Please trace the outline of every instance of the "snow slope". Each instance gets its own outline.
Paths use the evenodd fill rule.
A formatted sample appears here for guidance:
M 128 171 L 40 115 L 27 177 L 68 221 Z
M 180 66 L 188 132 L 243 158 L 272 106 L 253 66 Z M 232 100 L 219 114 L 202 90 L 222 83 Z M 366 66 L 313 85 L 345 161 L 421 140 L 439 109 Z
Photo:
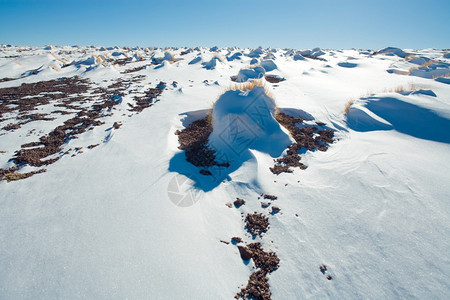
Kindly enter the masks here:
M 268 275 L 272 299 L 299 299 L 303 298 L 384 299 L 388 298 L 447 299 L 450 295 L 450 184 L 450 87 L 448 81 L 450 59 L 445 51 L 386 48 L 377 52 L 361 50 L 298 49 L 176 48 L 171 49 L 67 46 L 45 47 L 0 46 L 0 89 L 56 79 L 77 77 L 89 80 L 89 89 L 81 94 L 77 104 L 88 109 L 100 101 L 115 100 L 112 110 L 104 108 L 98 120 L 104 123 L 82 133 L 63 144 L 59 160 L 46 166 L 47 171 L 19 181 L 0 180 L 0 299 L 231 299 L 246 283 L 255 266 L 253 261 L 243 261 L 236 246 L 229 242 L 232 237 L 241 237 L 245 243 L 259 240 L 266 251 L 273 250 L 280 260 L 279 268 Z M 264 75 L 274 75 L 287 79 L 278 83 L 265 82 L 279 110 L 304 118 L 306 124 L 323 123 L 335 131 L 335 140 L 327 151 L 302 151 L 302 161 L 309 168 L 279 175 L 270 173 L 275 153 L 266 150 L 270 143 L 248 149 L 241 164 L 219 175 L 207 176 L 199 173 L 200 169 L 187 162 L 174 133 L 206 115 L 217 99 L 217 106 L 227 97 L 239 98 L 239 91 L 226 91 L 233 83 L 230 78 L 247 81 Z M 0 119 L 0 169 L 15 167 L 11 160 L 23 144 L 37 141 L 74 115 L 55 113 L 57 101 L 37 106 L 34 112 L 47 113 L 55 120 L 37 120 L 8 131 L 4 126 L 17 122 L 20 112 L 5 112 Z M 244 228 L 243 216 L 256 211 L 269 216 L 270 229 L 260 237 L 252 237 Z M 270 208 L 261 208 L 261 194 L 272 194 L 278 197 L 271 205 L 282 209 L 276 214 L 270 214 Z M 274 123 L 270 126 L 283 142 L 290 141 L 285 130 Z M 229 125 L 218 115 L 212 117 L 215 130 L 226 129 Z M 271 62 L 250 68 L 252 58 L 270 57 Z M 239 208 L 226 206 L 237 198 L 245 199 L 246 203 Z M 159 87 L 163 93 L 151 98 L 147 92 Z M 25 165 L 19 172 L 31 172 L 41 168 Z M 257 136 L 264 142 L 271 137 L 262 133 Z M 318 269 L 323 263 L 328 267 L 325 275 Z M 273 142 L 273 149 L 281 148 L 279 142 Z M 217 112 L 229 112 L 230 105 Z M 4 95 L 0 104 L 8 103 Z M 245 111 L 238 111 L 245 118 Z

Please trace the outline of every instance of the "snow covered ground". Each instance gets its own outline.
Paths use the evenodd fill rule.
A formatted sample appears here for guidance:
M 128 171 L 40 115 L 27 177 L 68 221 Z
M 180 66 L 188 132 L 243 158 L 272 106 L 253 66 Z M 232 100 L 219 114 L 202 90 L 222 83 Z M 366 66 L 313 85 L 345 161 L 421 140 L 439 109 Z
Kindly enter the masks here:
M 274 252 L 279 259 L 279 268 L 267 274 L 272 299 L 330 298 L 357 299 L 449 299 L 450 289 L 450 52 L 432 49 L 419 50 L 388 48 L 378 50 L 191 48 L 114 48 L 70 46 L 24 47 L 0 45 L 0 224 L 0 299 L 233 299 L 256 269 L 255 259 L 244 261 L 231 237 L 242 237 L 242 246 L 259 241 L 266 252 Z M 305 170 L 293 168 L 293 173 L 273 174 L 270 169 L 289 141 L 294 142 L 287 129 L 275 122 L 276 111 L 304 119 L 304 126 L 317 126 L 334 130 L 334 141 L 326 151 L 300 151 Z M 222 154 L 220 163 L 231 157 L 230 166 L 198 167 L 186 161 L 185 151 L 180 150 L 177 131 L 207 116 L 212 108 L 213 131 L 208 144 Z M 245 228 L 244 216 L 256 212 L 267 216 L 271 227 L 260 236 L 252 236 Z M 252 109 L 227 104 L 249 96 L 260 100 Z M 242 144 L 229 135 L 235 123 L 231 118 L 239 115 L 239 130 L 244 132 Z M 265 128 L 253 116 L 252 110 L 262 106 L 270 123 Z M 247 90 L 244 85 L 256 79 L 265 86 Z M 238 198 L 245 199 L 245 204 L 239 207 L 229 205 Z M 264 200 L 262 194 L 277 195 L 277 200 Z M 270 206 L 264 209 L 260 202 L 269 202 Z M 259 88 L 266 95 L 257 97 Z M 271 214 L 275 205 L 281 210 Z

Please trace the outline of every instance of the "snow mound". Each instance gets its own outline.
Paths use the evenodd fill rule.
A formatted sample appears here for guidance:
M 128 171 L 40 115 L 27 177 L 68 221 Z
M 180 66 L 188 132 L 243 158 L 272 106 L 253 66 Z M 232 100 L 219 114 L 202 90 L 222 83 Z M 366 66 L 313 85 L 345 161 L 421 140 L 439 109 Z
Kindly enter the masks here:
M 419 57 L 413 57 L 413 58 L 409 60 L 409 62 L 414 64 L 421 65 L 426 63 L 431 60 L 429 59 L 431 58 L 423 57 L 425 56 L 421 56 Z
M 234 53 L 231 57 L 227 56 L 227 59 L 228 61 L 239 60 L 241 59 L 242 54 L 241 52 L 238 52 Z
M 392 47 L 387 47 L 376 51 L 376 54 L 383 54 L 391 56 L 395 56 L 394 55 L 404 58 L 409 55 L 409 54 L 398 48 Z
M 72 63 L 77 66 L 85 65 L 89 66 L 101 64 L 102 63 L 100 58 L 98 56 L 94 56 L 90 55 L 92 56 L 86 56 L 81 59 Z
M 263 57 L 264 60 L 270 60 L 270 59 L 274 60 L 276 58 L 274 54 L 270 53 Z
M 216 69 L 215 68 L 217 64 L 217 61 L 222 62 L 222 61 L 219 57 L 215 56 L 211 58 L 210 61 L 204 64 L 204 68 L 210 70 Z
M 197 56 L 188 63 L 190 65 L 195 64 L 203 60 L 202 59 L 200 56 Z
M 426 89 L 418 89 L 420 90 L 408 91 L 399 91 L 399 93 L 406 96 L 411 95 L 422 95 L 434 97 L 438 96 L 431 90 L 427 89 Z
M 212 120 L 213 130 L 209 139 L 209 146 L 217 152 L 217 160 L 221 163 L 237 161 L 241 161 L 242 157 L 247 157 L 246 153 L 251 149 L 266 153 L 274 157 L 280 156 L 284 150 L 291 144 L 291 138 L 282 128 L 275 118 L 275 111 L 276 107 L 274 99 L 267 95 L 264 87 L 256 86 L 253 89 L 244 91 L 240 90 L 230 90 L 224 93 L 216 102 L 213 107 Z
M 266 72 L 269 72 L 274 70 L 278 68 L 276 64 L 275 64 L 273 60 L 264 60 L 262 61 L 261 61 L 260 65 L 264 68 Z
M 250 79 L 259 79 L 263 77 L 264 77 L 265 71 L 266 70 L 262 67 L 257 66 L 257 67 L 246 69 L 241 69 L 238 74 L 236 81 L 239 82 L 244 82 Z
M 256 49 L 255 49 L 248 54 L 247 56 L 253 58 L 259 58 L 263 53 L 262 49 L 258 48 Z
M 254 65 L 259 63 L 259 60 L 257 58 L 253 58 L 250 62 L 250 65 Z
M 302 60 L 302 61 L 306 59 L 300 54 L 295 54 L 293 58 L 295 62 L 296 61 Z
M 370 97 L 365 99 L 367 101 L 363 108 L 351 108 L 347 118 L 347 124 L 351 129 L 362 132 L 384 130 L 395 130 L 399 132 L 416 138 L 443 143 L 450 143 L 450 136 L 447 129 L 450 128 L 450 119 L 443 117 L 436 112 L 427 108 L 397 99 L 393 97 Z
M 433 78 L 440 77 L 444 77 L 450 74 L 450 64 L 443 62 L 435 62 L 437 63 L 432 63 L 428 65 L 423 66 L 416 68 L 411 69 L 409 74 L 410 76 L 414 76 L 431 79 Z

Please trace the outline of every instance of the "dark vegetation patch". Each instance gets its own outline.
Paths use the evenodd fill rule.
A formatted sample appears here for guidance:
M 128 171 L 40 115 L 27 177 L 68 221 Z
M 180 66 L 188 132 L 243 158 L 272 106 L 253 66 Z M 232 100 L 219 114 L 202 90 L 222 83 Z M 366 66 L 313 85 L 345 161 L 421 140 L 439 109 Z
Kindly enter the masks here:
M 92 149 L 100 145 L 101 144 L 94 144 L 87 146 L 88 149 Z
M 303 57 L 315 60 L 323 61 L 326 62 L 327 60 L 323 58 L 319 57 L 317 57 L 309 55 L 302 55 Z
M 257 236 L 261 237 L 263 233 L 267 232 L 269 225 L 268 217 L 265 216 L 261 213 L 256 213 L 256 212 L 252 214 L 247 214 L 246 218 L 245 219 L 245 228 L 253 237 Z
M 8 169 L 8 172 L 2 171 L 3 175 L 8 181 L 26 178 L 43 171 L 41 170 L 22 174 L 16 172 L 22 167 L 26 165 L 37 167 L 52 164 L 69 151 L 63 152 L 63 146 L 72 139 L 76 139 L 79 135 L 105 123 L 99 119 L 112 115 L 112 111 L 132 82 L 141 80 L 143 76 L 136 76 L 126 80 L 121 78 L 106 88 L 99 87 L 93 90 L 89 80 L 76 77 L 30 83 L 25 83 L 20 86 L 0 89 L 0 118 L 6 113 L 15 113 L 18 124 L 11 123 L 1 129 L 8 130 L 16 129 L 26 123 L 39 120 L 55 120 L 47 114 L 35 113 L 37 106 L 52 104 L 57 107 L 61 107 L 67 109 L 55 111 L 53 113 L 69 114 L 73 116 L 47 134 L 40 137 L 38 141 L 23 144 L 20 150 L 16 151 L 11 161 L 15 163 L 16 167 Z M 147 100 L 160 94 L 163 90 L 156 88 L 146 93 Z M 137 101 L 138 110 L 140 111 L 150 106 L 141 104 Z M 116 122 L 112 125 L 116 129 L 120 128 L 120 123 Z M 88 107 L 81 105 L 96 100 Z M 98 144 L 87 147 L 91 149 L 99 145 Z M 89 93 L 89 97 L 83 96 L 84 93 Z M 82 153 L 81 149 L 78 153 Z
M 145 109 L 152 106 L 153 105 L 153 101 L 160 95 L 161 95 L 164 89 L 159 87 L 154 87 L 156 88 L 150 88 L 146 91 L 144 96 L 134 96 L 135 104 L 136 105 L 128 104 L 130 107 L 129 111 L 137 112 L 141 112 Z M 160 86 L 162 82 L 160 82 L 159 86 Z
M 150 65 L 143 65 L 141 66 L 140 66 L 133 68 L 122 71 L 121 74 L 127 74 L 140 71 L 144 69 L 148 66 Z
M 271 299 L 271 293 L 267 275 L 262 270 L 258 270 L 251 274 L 246 287 L 242 288 L 240 292 L 235 295 L 235 299 L 250 299 L 263 300 L 267 300 Z
M 58 126 L 47 135 L 41 137 L 39 141 L 21 145 L 22 149 L 16 152 L 12 161 L 18 165 L 23 165 L 27 164 L 31 166 L 39 167 L 45 165 L 51 164 L 57 161 L 60 157 L 43 160 L 49 156 L 56 154 L 62 150 L 62 146 L 69 140 L 77 137 L 77 135 L 84 133 L 89 127 L 98 126 L 104 123 L 98 120 L 102 115 L 97 111 L 91 111 L 83 110 L 74 117 L 64 122 L 63 125 Z
M 266 199 L 273 200 L 277 200 L 278 198 L 276 195 L 266 194 L 265 193 L 263 198 Z
M 271 172 L 275 174 L 286 173 L 293 173 L 292 167 L 297 167 L 301 169 L 305 169 L 308 167 L 300 162 L 301 158 L 298 153 L 303 147 L 310 151 L 318 150 L 321 151 L 326 151 L 329 144 L 333 143 L 334 132 L 330 129 L 319 130 L 317 126 L 306 126 L 300 127 L 296 124 L 302 124 L 304 120 L 300 117 L 293 117 L 279 112 L 276 116 L 277 121 L 288 130 L 296 142 L 292 144 L 288 147 L 286 156 L 276 159 L 274 167 L 270 168 Z
M 24 83 L 18 87 L 0 88 L 0 119 L 5 113 L 20 112 L 29 112 L 34 110 L 37 106 L 49 104 L 52 101 L 68 97 L 68 95 L 75 95 L 75 97 L 87 91 L 89 87 L 88 80 L 75 77 L 71 78 L 64 78 L 34 83 Z
M 20 169 L 17 167 L 12 167 L 14 168 L 4 169 L 0 169 L 0 181 L 2 180 L 6 180 L 7 182 L 16 181 L 22 179 L 28 178 L 36 174 L 46 172 L 46 169 L 41 169 L 37 171 L 35 171 L 24 173 L 18 173 L 16 172 Z
M 0 82 L 4 82 L 11 81 L 18 79 L 19 78 L 14 78 L 4 77 L 6 78 L 2 78 L 1 77 Z
M 242 259 L 250 257 L 252 258 L 258 270 L 251 274 L 246 287 L 242 288 L 235 296 L 236 299 L 259 299 L 266 300 L 271 299 L 271 293 L 267 275 L 278 269 L 280 261 L 275 252 L 267 252 L 263 250 L 259 242 L 247 245 L 247 247 L 242 246 L 238 246 Z
M 207 176 L 212 176 L 212 173 L 208 170 L 202 169 L 198 172 L 200 172 L 200 174 Z
M 198 167 L 206 167 L 215 166 L 228 167 L 229 163 L 223 163 L 223 164 L 216 162 L 215 151 L 209 148 L 207 144 L 210 135 L 212 131 L 212 126 L 207 117 L 203 119 L 195 121 L 182 130 L 178 130 L 174 133 L 178 136 L 178 140 L 180 145 L 178 148 L 185 151 L 187 161 Z
M 270 273 L 274 271 L 279 267 L 279 263 L 280 261 L 275 252 L 267 252 L 263 250 L 260 243 L 256 242 L 257 243 L 252 243 L 247 246 L 250 250 L 251 252 L 251 256 L 254 262 L 256 267 L 262 270 L 266 273 Z
M 8 131 L 19 129 L 21 127 L 20 124 L 9 123 L 9 124 L 3 127 L 2 129 Z
M 279 77 L 278 76 L 270 75 L 269 75 L 265 75 L 266 82 L 267 81 L 271 83 L 278 83 L 287 79 Z

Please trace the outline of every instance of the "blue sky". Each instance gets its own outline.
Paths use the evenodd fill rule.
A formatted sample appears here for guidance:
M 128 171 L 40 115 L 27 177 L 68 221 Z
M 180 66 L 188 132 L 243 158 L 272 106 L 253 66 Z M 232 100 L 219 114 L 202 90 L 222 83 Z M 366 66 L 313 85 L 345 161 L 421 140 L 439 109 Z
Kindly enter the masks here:
M 303 1 L 267 0 L 216 1 L 212 0 L 160 1 L 114 0 L 0 0 L 0 43 L 19 45 L 42 45 L 53 44 L 57 45 L 150 46 L 220 46 L 302 48 L 320 47 L 325 48 L 367 48 L 374 49 L 386 46 L 394 46 L 402 48 L 450 48 L 450 0 L 389 0 L 363 1 L 337 0 Z

